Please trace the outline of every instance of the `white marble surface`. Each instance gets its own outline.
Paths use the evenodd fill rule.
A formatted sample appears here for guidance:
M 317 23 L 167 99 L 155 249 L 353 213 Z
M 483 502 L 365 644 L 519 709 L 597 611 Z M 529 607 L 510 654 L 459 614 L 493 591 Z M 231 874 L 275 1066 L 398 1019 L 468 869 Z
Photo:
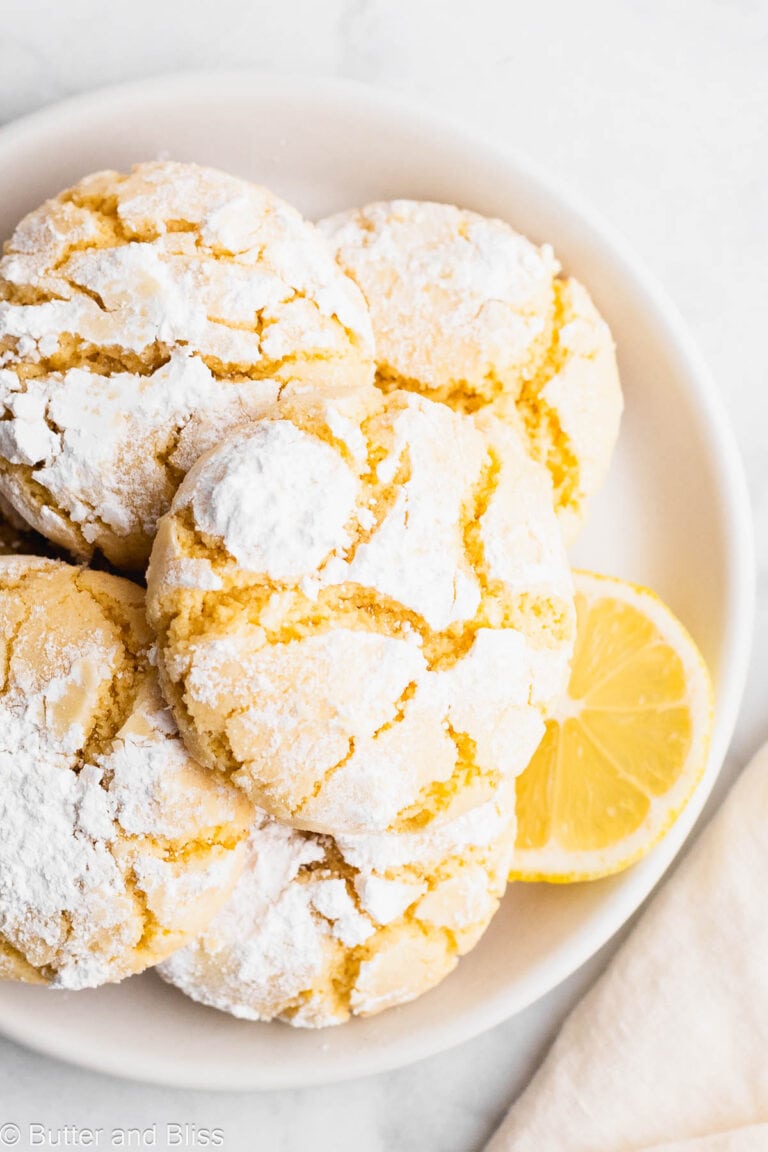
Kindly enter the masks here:
M 351 77 L 412 94 L 509 142 L 583 195 L 631 240 L 672 293 L 696 334 L 724 393 L 746 461 L 758 527 L 759 601 L 753 669 L 729 763 L 716 796 L 768 732 L 768 421 L 765 334 L 768 317 L 768 3 L 764 0 L 474 0 L 130 0 L 106 5 L 100 0 L 3 0 L 0 10 L 0 121 L 10 118 L 74 92 L 117 80 L 201 66 L 235 66 Z M 346 1086 L 249 1096 L 181 1092 L 120 1082 L 67 1067 L 0 1040 L 0 1123 L 124 1127 L 182 1123 L 223 1128 L 227 1152 L 298 1152 L 308 1147 L 323 1152 L 467 1152 L 480 1147 L 541 1057 L 565 1012 L 606 959 L 603 955 L 533 1009 L 469 1044 L 411 1068 Z

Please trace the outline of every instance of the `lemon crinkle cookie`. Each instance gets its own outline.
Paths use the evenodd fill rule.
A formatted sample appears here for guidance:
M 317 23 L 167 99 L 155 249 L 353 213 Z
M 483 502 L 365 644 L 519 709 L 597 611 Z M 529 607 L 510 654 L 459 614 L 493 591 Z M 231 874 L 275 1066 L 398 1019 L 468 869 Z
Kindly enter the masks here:
M 158 969 L 164 978 L 198 1001 L 247 1019 L 264 1020 L 279 1018 L 297 1026 L 317 1027 L 341 1023 L 351 1015 L 369 1015 L 406 1002 L 434 987 L 478 941 L 494 914 L 505 887 L 515 834 L 510 804 L 497 799 L 440 828 L 421 833 L 333 838 L 296 830 L 264 817 L 256 822 L 250 839 L 248 864 L 227 905 L 197 940 L 171 957 Z
M 98 547 L 116 566 L 140 570 L 148 558 L 157 519 L 167 508 L 178 481 L 203 449 L 217 442 L 223 429 L 264 411 L 286 389 L 303 386 L 354 385 L 373 379 L 371 322 L 359 290 L 339 269 L 323 237 L 293 209 L 266 190 L 225 174 L 187 163 L 138 164 L 128 176 L 109 171 L 90 176 L 27 216 L 17 228 L 0 263 L 0 492 L 43 534 L 84 560 Z
M 573 538 L 609 464 L 618 431 L 622 398 L 611 333 L 583 287 L 575 280 L 559 276 L 559 265 L 549 246 L 537 247 L 503 222 L 443 204 L 396 200 L 342 213 L 319 224 L 334 246 L 342 268 L 358 283 L 370 307 L 376 343 L 378 384 L 384 389 L 408 388 L 467 412 L 492 404 L 500 416 L 519 422 L 534 456 L 547 465 L 552 475 L 558 512 L 566 535 Z
M 574 630 L 572 584 L 545 472 L 529 458 L 514 430 L 489 417 L 469 417 L 407 392 L 382 396 L 373 389 L 330 399 L 298 403 L 233 434 L 192 469 L 159 527 L 148 574 L 148 609 L 157 633 L 162 684 L 191 750 L 204 764 L 225 770 L 261 808 L 299 827 L 324 832 L 410 831 L 446 821 L 485 801 L 525 768 L 543 733 L 548 707 L 565 686 Z
M 51 983 L 62 988 L 84 988 L 122 979 L 159 961 L 199 933 L 227 899 L 245 861 L 245 843 L 254 813 L 240 791 L 193 763 L 160 696 L 155 672 L 148 660 L 149 637 L 141 590 L 123 579 L 29 556 L 0 558 L 0 628 L 3 670 L 0 691 L 0 978 Z

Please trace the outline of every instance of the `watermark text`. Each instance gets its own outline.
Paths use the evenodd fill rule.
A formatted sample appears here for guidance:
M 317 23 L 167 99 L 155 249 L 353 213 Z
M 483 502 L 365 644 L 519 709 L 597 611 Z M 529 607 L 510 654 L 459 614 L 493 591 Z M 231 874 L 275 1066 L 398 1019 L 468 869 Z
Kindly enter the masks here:
M 56 1127 L 34 1122 L 22 1124 L 5 1122 L 0 1124 L 0 1149 L 17 1149 L 22 1152 L 27 1149 L 74 1148 L 92 1148 L 157 1149 L 163 1152 L 167 1149 L 225 1149 L 225 1136 L 223 1128 L 176 1122 L 154 1123 L 146 1127 L 92 1127 L 69 1124 Z

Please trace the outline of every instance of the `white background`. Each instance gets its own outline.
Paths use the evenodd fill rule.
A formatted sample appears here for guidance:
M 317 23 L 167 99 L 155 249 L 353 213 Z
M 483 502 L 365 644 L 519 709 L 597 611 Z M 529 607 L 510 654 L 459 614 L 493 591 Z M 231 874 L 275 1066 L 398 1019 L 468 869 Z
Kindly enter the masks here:
M 0 120 L 6 120 L 71 93 L 118 80 L 197 67 L 252 66 L 256 69 L 351 77 L 411 94 L 508 142 L 589 201 L 629 238 L 669 289 L 701 343 L 727 402 L 747 466 L 758 528 L 759 601 L 752 674 L 725 779 L 730 779 L 768 732 L 768 415 L 768 0 L 326 0 L 0 0 Z M 343 1086 L 259 1095 L 189 1093 L 118 1082 L 43 1059 L 0 1039 L 0 1126 L 5 1121 L 112 1128 L 177 1122 L 224 1129 L 227 1152 L 391 1152 L 464 1152 L 479 1149 L 544 1052 L 564 1013 L 605 961 L 606 953 L 536 1007 L 467 1046 L 399 1072 Z

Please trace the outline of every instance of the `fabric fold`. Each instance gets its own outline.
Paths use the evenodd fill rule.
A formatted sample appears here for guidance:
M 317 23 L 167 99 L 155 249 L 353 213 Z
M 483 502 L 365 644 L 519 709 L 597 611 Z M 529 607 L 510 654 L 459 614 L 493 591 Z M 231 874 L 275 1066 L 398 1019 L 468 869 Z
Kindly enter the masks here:
M 768 1150 L 768 749 L 765 745 L 740 777 L 721 809 L 675 874 L 651 901 L 643 917 L 596 985 L 572 1012 L 545 1061 L 488 1146 L 487 1152 L 710 1152 Z

